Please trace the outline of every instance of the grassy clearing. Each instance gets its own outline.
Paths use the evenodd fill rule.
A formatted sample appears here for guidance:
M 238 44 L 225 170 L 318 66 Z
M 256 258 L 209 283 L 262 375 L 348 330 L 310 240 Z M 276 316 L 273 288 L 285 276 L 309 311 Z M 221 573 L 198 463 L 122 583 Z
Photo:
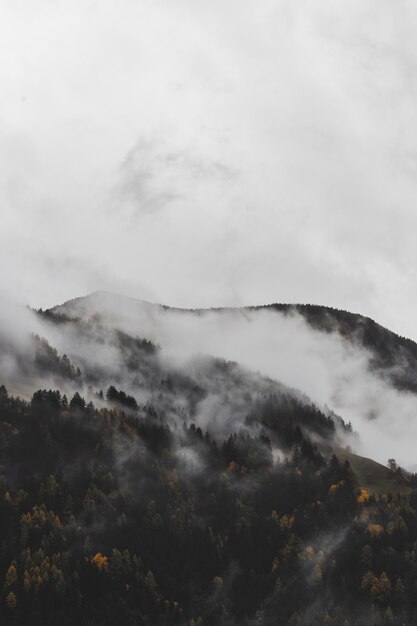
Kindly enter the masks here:
M 342 448 L 335 448 L 334 452 L 340 462 L 348 460 L 352 468 L 358 479 L 360 487 L 375 495 L 379 495 L 391 493 L 392 495 L 401 494 L 409 494 L 412 490 L 412 488 L 404 477 L 396 475 L 383 465 L 371 459 L 354 454 Z

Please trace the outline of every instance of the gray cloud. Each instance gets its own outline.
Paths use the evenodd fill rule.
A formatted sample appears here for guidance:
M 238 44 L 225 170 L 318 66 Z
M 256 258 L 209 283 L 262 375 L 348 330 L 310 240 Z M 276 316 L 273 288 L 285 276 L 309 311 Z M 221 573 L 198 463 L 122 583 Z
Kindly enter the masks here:
M 143 138 L 127 155 L 120 169 L 120 179 L 114 190 L 112 201 L 112 210 L 125 216 L 137 217 L 144 213 L 153 212 L 173 206 L 173 210 L 185 204 L 192 205 L 199 209 L 199 196 L 214 193 L 219 194 L 218 187 L 222 193 L 227 192 L 226 185 L 236 179 L 236 173 L 228 166 L 218 161 L 199 155 L 195 149 L 180 151 L 173 151 L 160 140 Z
M 341 5 L 327 0 L 293 3 L 287 0 L 253 2 L 148 2 L 112 1 L 14 3 L 1 6 L 0 39 L 2 48 L 0 124 L 1 204 L 0 260 L 5 288 L 22 300 L 42 307 L 100 287 L 177 305 L 202 306 L 283 301 L 318 302 L 365 313 L 401 333 L 413 336 L 417 305 L 413 292 L 417 260 L 413 234 L 416 229 L 416 51 L 415 34 L 417 11 L 412 2 L 356 1 Z

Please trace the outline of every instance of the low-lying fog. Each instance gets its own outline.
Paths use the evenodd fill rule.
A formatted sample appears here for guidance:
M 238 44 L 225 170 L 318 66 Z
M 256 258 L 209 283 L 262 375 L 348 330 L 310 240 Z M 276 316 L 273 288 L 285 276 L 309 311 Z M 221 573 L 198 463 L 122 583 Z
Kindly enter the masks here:
M 370 355 L 363 349 L 346 342 L 338 334 L 328 334 L 312 330 L 298 313 L 288 316 L 272 311 L 221 310 L 195 313 L 170 309 L 105 293 L 99 292 L 87 298 L 73 301 L 56 311 L 87 320 L 98 313 L 104 326 L 118 328 L 132 335 L 150 339 L 161 346 L 163 357 L 186 368 L 192 355 L 207 354 L 238 362 L 244 366 L 300 390 L 321 406 L 327 405 L 353 426 L 360 436 L 357 452 L 375 459 L 385 464 L 388 458 L 394 457 L 402 465 L 406 467 L 417 463 L 417 455 L 414 442 L 417 436 L 417 395 L 398 391 L 369 370 L 368 366 Z M 14 339 L 21 348 L 24 335 L 28 330 L 46 337 L 59 353 L 66 353 L 77 366 L 77 357 L 92 363 L 99 359 L 102 366 L 113 367 L 116 353 L 109 344 L 85 344 L 81 338 L 65 324 L 54 326 L 36 317 L 34 313 L 3 306 L 0 314 L 1 334 L 10 340 Z M 3 358 L 1 364 L 3 371 L 11 363 Z

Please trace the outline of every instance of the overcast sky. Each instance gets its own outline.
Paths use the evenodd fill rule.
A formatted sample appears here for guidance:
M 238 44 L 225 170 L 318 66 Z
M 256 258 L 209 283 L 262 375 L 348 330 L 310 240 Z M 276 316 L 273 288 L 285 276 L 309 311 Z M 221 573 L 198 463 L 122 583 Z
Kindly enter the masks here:
M 0 265 L 2 289 L 23 302 L 45 307 L 100 288 L 177 306 L 243 305 L 276 302 L 309 302 L 335 306 L 367 314 L 400 333 L 417 338 L 417 6 L 414 0 L 314 0 L 13 0 L 0 2 Z

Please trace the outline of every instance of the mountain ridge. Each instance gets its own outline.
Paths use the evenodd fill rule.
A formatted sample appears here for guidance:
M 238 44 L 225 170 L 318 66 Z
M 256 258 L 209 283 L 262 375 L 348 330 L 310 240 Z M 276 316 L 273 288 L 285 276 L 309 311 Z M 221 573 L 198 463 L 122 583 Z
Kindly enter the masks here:
M 119 295 L 108 291 L 99 290 L 87 295 L 72 299 L 46 310 L 46 314 L 62 316 L 82 306 L 80 312 L 84 314 L 90 303 L 96 306 L 112 304 L 112 308 L 120 302 L 129 306 L 141 307 L 147 315 L 157 312 L 174 313 L 202 316 L 209 314 L 220 314 L 225 313 L 242 315 L 260 312 L 275 312 L 285 316 L 298 315 L 315 331 L 327 333 L 337 333 L 344 339 L 371 352 L 370 366 L 383 377 L 388 379 L 396 388 L 417 393 L 417 343 L 411 339 L 398 334 L 383 326 L 371 318 L 361 314 L 322 305 L 282 303 L 237 307 L 185 308 L 174 307 Z M 101 315 L 96 310 L 94 314 Z

